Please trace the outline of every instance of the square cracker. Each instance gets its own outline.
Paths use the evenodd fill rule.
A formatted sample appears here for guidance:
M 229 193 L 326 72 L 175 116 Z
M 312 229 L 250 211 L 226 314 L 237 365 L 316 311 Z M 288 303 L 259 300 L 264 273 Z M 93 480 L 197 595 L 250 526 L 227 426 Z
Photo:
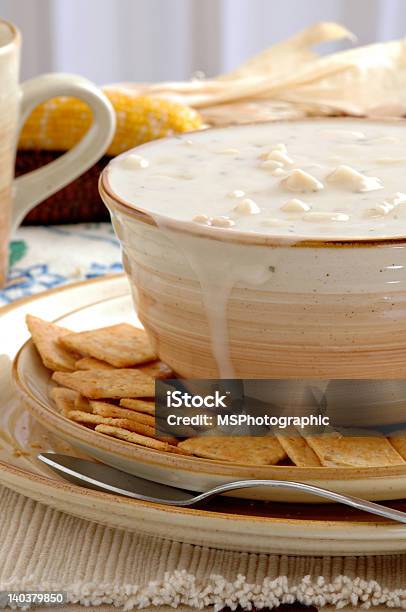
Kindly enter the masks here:
M 168 365 L 161 361 L 159 360 L 139 366 L 138 369 L 142 372 L 156 379 L 166 379 L 174 377 L 174 373 Z
M 174 375 L 173 371 L 164 363 L 158 360 L 156 360 L 137 367 L 138 370 L 145 374 L 154 378 L 164 379 L 169 378 Z M 114 369 L 114 366 L 104 361 L 102 361 L 93 357 L 83 357 L 76 362 L 75 367 L 76 370 L 92 370 L 96 369 L 109 370 Z
M 308 444 L 305 438 L 303 438 L 299 433 L 294 435 L 275 434 L 286 454 L 297 467 L 320 467 L 321 463 L 318 457 Z
M 90 401 L 79 393 L 76 393 L 75 406 L 75 410 L 78 410 L 84 412 L 92 412 L 89 402 Z
M 241 436 L 235 437 L 208 437 L 196 437 L 185 440 L 179 443 L 178 447 L 191 453 L 199 457 L 230 462 L 237 464 L 254 465 L 274 465 L 287 456 L 279 442 L 274 436 L 256 437 Z
M 392 465 L 398 465 L 404 463 L 403 459 L 386 438 L 382 436 L 344 436 L 336 432 L 313 436 L 307 436 L 306 440 L 319 458 L 322 466 L 329 467 L 378 467 Z
M 74 370 L 77 357 L 72 351 L 65 348 L 59 343 L 60 339 L 65 335 L 72 333 L 71 330 L 61 327 L 31 315 L 27 315 L 26 319 L 26 323 L 32 337 L 33 342 L 44 364 L 48 369 L 70 372 Z
M 112 370 L 97 370 L 77 371 L 72 373 L 64 372 L 54 372 L 52 378 L 61 385 L 75 390 L 85 397 L 92 399 L 119 399 L 125 397 L 151 397 L 155 395 L 155 384 L 152 378 L 134 369 L 116 369 Z
M 93 414 L 85 411 L 77 410 L 71 410 L 68 414 L 68 418 L 76 422 L 84 424 L 97 425 L 101 424 L 114 425 L 122 427 L 126 420 L 122 419 L 118 419 L 108 418 Z
M 55 403 L 60 413 L 64 416 L 68 416 L 69 412 L 75 409 L 75 403 L 78 393 L 72 389 L 61 387 L 55 387 L 51 389 L 50 394 L 51 397 Z
M 165 434 L 161 434 L 155 430 L 155 427 L 150 425 L 145 424 L 137 420 L 129 419 L 118 418 L 116 419 L 111 419 L 112 421 L 116 421 L 115 425 L 144 436 L 160 440 L 176 446 L 178 441 L 175 437 Z
M 183 451 L 176 446 L 172 446 L 166 442 L 138 434 L 139 433 L 132 432 L 122 428 L 106 425 L 97 425 L 95 429 L 98 432 L 129 442 L 157 450 L 181 454 L 191 454 L 186 451 Z
M 75 370 L 95 370 L 99 369 L 104 370 L 110 370 L 114 369 L 114 366 L 95 358 L 91 357 L 83 357 L 77 361 L 75 365 Z
M 92 357 L 105 362 L 118 368 L 126 368 L 150 361 L 155 360 L 157 357 L 151 346 L 145 331 L 125 323 L 115 325 L 94 330 L 67 334 L 60 339 L 63 346 L 71 351 L 75 351 L 85 356 Z
M 154 416 L 137 412 L 133 410 L 122 408 L 106 402 L 91 400 L 90 403 L 91 410 L 95 413 L 105 417 L 124 418 L 142 423 L 151 427 L 155 427 L 155 420 Z
M 406 430 L 399 431 L 395 431 L 389 436 L 389 440 L 392 445 L 402 458 L 406 461 Z
M 148 437 L 161 440 L 171 444 L 177 444 L 177 439 L 169 436 L 160 436 L 155 433 L 155 428 L 137 421 L 123 418 L 118 418 L 102 416 L 101 415 L 78 410 L 72 410 L 67 413 L 68 418 L 76 422 L 89 425 L 95 425 L 103 424 L 118 427 Z
M 120 399 L 120 407 L 130 409 L 140 413 L 144 413 L 150 415 L 155 416 L 155 402 L 143 400 L 127 398 L 122 398 L 124 399 Z
M 150 437 L 155 438 L 155 432 L 153 428 L 149 427 L 127 419 L 107 417 L 96 414 L 78 410 L 72 410 L 68 413 L 68 417 L 72 420 L 80 423 L 97 425 L 102 424 L 119 427 L 131 431 Z

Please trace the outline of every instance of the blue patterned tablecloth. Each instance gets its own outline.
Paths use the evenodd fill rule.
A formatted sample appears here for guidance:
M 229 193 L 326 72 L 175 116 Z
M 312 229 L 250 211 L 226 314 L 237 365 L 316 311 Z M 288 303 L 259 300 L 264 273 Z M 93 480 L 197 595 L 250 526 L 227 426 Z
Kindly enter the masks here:
M 86 224 L 39 227 L 20 227 L 13 237 L 10 247 L 10 267 L 7 285 L 0 293 L 0 306 L 8 304 L 18 299 L 70 282 L 91 278 L 109 273 L 122 271 L 121 252 L 119 243 L 109 222 Z

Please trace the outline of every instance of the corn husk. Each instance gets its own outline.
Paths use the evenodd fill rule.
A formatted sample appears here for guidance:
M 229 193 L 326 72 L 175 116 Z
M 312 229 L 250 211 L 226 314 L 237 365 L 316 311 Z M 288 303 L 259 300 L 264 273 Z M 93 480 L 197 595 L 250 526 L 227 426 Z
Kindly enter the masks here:
M 185 82 L 168 82 L 149 85 L 128 83 L 120 85 L 124 90 L 161 97 L 166 97 L 198 109 L 208 123 L 220 124 L 250 121 L 286 118 L 296 118 L 309 115 L 343 114 L 361 116 L 388 116 L 397 117 L 406 115 L 406 40 L 378 43 L 320 56 L 313 50 L 313 46 L 323 42 L 348 39 L 354 43 L 355 36 L 340 24 L 328 22 L 317 24 L 280 43 L 274 45 L 250 59 L 235 70 L 213 79 L 202 79 Z

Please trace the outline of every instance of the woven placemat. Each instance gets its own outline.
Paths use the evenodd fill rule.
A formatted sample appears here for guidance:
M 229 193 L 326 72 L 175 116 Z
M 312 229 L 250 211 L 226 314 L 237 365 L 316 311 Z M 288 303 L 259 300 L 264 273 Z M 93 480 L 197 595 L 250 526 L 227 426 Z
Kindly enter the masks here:
M 66 592 L 69 602 L 97 606 L 113 604 L 125 609 L 167 606 L 186 606 L 197 608 L 213 606 L 218 610 L 224 607 L 251 609 L 298 603 L 319 607 L 327 605 L 372 607 L 380 605 L 396 609 L 406 609 L 406 555 L 376 557 L 318 558 L 239 553 L 210 549 L 113 529 L 67 515 L 35 502 L 5 488 L 0 488 L 0 590 L 61 590 Z

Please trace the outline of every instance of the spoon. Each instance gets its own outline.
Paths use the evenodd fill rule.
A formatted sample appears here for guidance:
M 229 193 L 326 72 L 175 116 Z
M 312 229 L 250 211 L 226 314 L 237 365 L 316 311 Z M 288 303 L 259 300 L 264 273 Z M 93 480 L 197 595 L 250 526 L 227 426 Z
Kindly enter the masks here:
M 166 505 L 182 507 L 190 507 L 227 492 L 256 487 L 266 487 L 300 491 L 339 503 L 402 523 L 406 523 L 406 512 L 386 507 L 382 505 L 355 497 L 345 495 L 312 485 L 297 482 L 274 480 L 244 480 L 226 483 L 213 488 L 197 495 L 189 491 L 167 485 L 154 482 L 126 473 L 107 465 L 63 454 L 49 453 L 40 453 L 37 458 L 56 472 L 63 475 L 67 480 L 79 485 L 120 495 L 134 499 Z

